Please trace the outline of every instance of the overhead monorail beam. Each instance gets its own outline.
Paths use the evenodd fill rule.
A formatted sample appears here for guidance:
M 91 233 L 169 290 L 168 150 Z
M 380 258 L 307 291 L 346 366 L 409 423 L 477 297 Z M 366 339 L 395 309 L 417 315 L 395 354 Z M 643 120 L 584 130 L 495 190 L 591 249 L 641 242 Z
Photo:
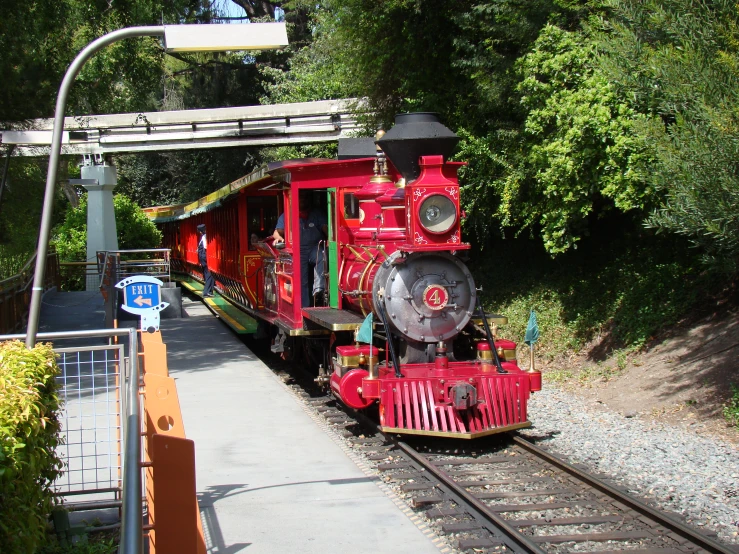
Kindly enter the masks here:
M 209 109 L 71 117 L 66 118 L 62 140 L 62 154 L 106 154 L 151 151 L 167 151 L 184 149 L 295 144 L 328 142 L 355 135 L 359 128 L 356 114 L 364 111 L 364 103 L 356 98 L 301 103 Z M 24 129 L 0 130 L 1 145 L 13 146 L 12 156 L 48 156 L 51 142 L 53 119 L 32 120 Z

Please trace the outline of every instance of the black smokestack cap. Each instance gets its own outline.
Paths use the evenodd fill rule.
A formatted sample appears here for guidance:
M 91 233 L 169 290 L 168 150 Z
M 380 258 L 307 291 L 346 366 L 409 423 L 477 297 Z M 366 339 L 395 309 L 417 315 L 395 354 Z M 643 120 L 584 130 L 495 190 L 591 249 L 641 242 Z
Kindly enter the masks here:
M 442 155 L 446 161 L 453 152 L 459 140 L 458 136 L 440 122 L 436 113 L 422 112 L 417 113 L 397 114 L 395 120 L 395 126 L 376 142 L 405 179 L 409 183 L 420 176 L 419 156 Z

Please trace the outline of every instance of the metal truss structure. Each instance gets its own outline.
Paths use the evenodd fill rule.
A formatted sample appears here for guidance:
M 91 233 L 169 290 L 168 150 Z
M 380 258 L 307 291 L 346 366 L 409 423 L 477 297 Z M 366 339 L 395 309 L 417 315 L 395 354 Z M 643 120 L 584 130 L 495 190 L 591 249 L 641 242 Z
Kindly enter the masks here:
M 103 155 L 116 153 L 228 147 L 297 144 L 328 142 L 355 135 L 359 128 L 356 114 L 366 111 L 366 104 L 360 99 L 340 99 L 289 104 L 105 115 L 78 116 L 65 118 L 62 146 L 62 155 Z M 9 125 L 15 129 L 0 130 L 0 145 L 11 147 L 11 156 L 49 156 L 52 137 L 53 119 L 38 119 L 22 124 Z

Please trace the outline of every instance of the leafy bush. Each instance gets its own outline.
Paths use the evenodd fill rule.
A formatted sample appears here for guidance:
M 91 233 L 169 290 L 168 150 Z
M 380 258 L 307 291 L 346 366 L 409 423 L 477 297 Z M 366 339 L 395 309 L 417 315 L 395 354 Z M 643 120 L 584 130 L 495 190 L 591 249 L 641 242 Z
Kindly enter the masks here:
M 483 287 L 485 306 L 510 318 L 509 323 L 502 331 L 507 338 L 522 342 L 530 310 L 536 310 L 541 336 L 537 350 L 541 356 L 550 359 L 569 351 L 579 351 L 589 340 L 601 338 L 601 356 L 609 355 L 621 348 L 637 348 L 644 345 L 661 330 L 676 323 L 702 299 L 702 295 L 714 292 L 721 282 L 710 273 L 705 272 L 685 239 L 648 236 L 647 232 L 637 241 L 626 232 L 623 238 L 601 236 L 582 241 L 579 248 L 552 259 L 538 241 L 521 239 L 500 241 L 495 244 L 494 255 L 473 266 L 473 273 Z M 623 231 L 624 223 L 611 222 L 605 225 Z
M 594 217 L 610 211 L 638 212 L 654 202 L 653 192 L 646 184 L 645 169 L 650 158 L 646 143 L 633 139 L 634 127 L 643 117 L 628 108 L 604 76 L 595 69 L 596 48 L 594 41 L 581 32 L 569 32 L 548 24 L 542 30 L 531 51 L 517 61 L 516 72 L 520 80 L 516 88 L 527 114 L 521 129 L 496 130 L 485 137 L 476 137 L 462 128 L 459 159 L 470 161 L 470 165 L 462 169 L 463 199 L 470 218 L 467 225 L 480 237 L 490 236 L 490 221 L 517 234 L 526 230 L 539 232 L 547 251 L 554 255 L 574 248 L 589 232 Z
M 611 3 L 613 11 L 600 45 L 601 61 L 611 83 L 635 110 L 650 117 L 647 123 L 634 129 L 636 139 L 640 136 L 653 148 L 655 163 L 652 167 L 650 183 L 664 199 L 648 221 L 649 225 L 660 230 L 683 235 L 705 252 L 707 261 L 730 273 L 739 269 L 739 182 L 737 167 L 739 130 L 735 108 L 739 99 L 739 15 L 735 2 L 728 0 L 711 2 L 644 0 L 617 0 Z
M 119 250 L 155 248 L 160 245 L 162 237 L 161 233 L 136 203 L 124 195 L 120 194 L 114 196 L 114 206 Z M 52 239 L 59 255 L 60 261 L 85 261 L 87 257 L 87 194 L 81 197 L 78 208 L 69 207 L 63 223 L 55 228 Z M 84 278 L 80 275 L 73 275 L 65 278 L 63 286 L 64 290 L 84 290 Z
M 117 535 L 111 538 L 109 533 L 98 533 L 93 535 L 83 535 L 84 540 L 65 546 L 60 544 L 52 538 L 50 544 L 40 550 L 37 554 L 115 554 L 118 550 L 118 544 Z
M 138 205 L 124 195 L 119 194 L 114 196 L 114 206 L 119 249 L 128 249 L 151 248 L 157 247 L 161 242 L 162 237 L 161 233 L 147 217 Z M 81 261 L 86 260 L 87 222 L 87 194 L 81 197 L 78 208 L 70 207 L 67 212 L 64 222 L 54 230 L 53 240 L 62 261 Z
M 9 252 L 0 245 L 0 279 L 6 279 L 18 273 L 33 254 L 33 252 L 21 253 L 13 253 Z
M 58 371 L 53 350 L 49 344 L 38 344 L 30 351 L 19 340 L 0 343 L 0 543 L 5 551 L 16 553 L 31 553 L 44 543 L 46 534 L 46 521 L 52 505 L 51 485 L 60 473 L 62 463 L 54 451 L 59 442 L 58 434 L 60 427 L 56 413 L 59 406 L 54 379 Z

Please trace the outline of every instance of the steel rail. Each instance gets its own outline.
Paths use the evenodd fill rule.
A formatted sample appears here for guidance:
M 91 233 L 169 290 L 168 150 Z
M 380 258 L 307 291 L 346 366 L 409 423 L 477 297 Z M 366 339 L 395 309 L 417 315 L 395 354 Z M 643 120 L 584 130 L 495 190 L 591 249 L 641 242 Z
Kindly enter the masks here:
M 647 505 L 537 447 L 519 436 L 509 433 L 513 441 L 528 452 L 561 470 L 646 517 L 708 552 L 722 554 L 738 554 L 732 548 L 704 535 L 664 513 Z M 512 537 L 523 548 L 531 548 L 530 552 L 544 553 L 546 551 L 528 539 L 503 519 L 488 510 L 485 504 L 457 484 L 452 476 L 435 466 L 432 462 L 405 443 L 382 431 L 379 425 L 359 411 L 346 407 L 346 411 L 368 429 L 384 437 L 417 463 L 423 466 L 427 471 L 486 519 Z
M 709 552 L 725 554 L 736 554 L 735 551 L 708 537 L 701 534 L 666 514 L 654 509 L 598 479 L 584 472 L 539 448 L 522 438 L 516 435 L 512 436 L 515 443 L 535 456 L 540 458 L 582 481 L 597 490 L 617 500 L 631 509 L 655 521 L 666 528 Z
M 430 460 L 405 443 L 382 431 L 381 426 L 359 411 L 345 406 L 346 410 L 365 427 L 383 437 L 396 446 L 415 462 L 420 465 L 476 512 L 479 516 L 488 521 L 512 541 L 514 545 L 523 551 L 535 554 L 546 554 L 546 551 L 510 525 L 502 518 L 489 510 L 485 504 L 455 482 L 453 477 L 433 464 Z
M 407 456 L 423 467 L 425 471 L 431 474 L 481 516 L 492 524 L 505 535 L 502 542 L 506 543 L 505 538 L 509 538 L 515 545 L 524 552 L 539 554 L 546 554 L 546 551 L 530 540 L 516 529 L 508 524 L 505 519 L 490 511 L 485 503 L 480 500 L 456 483 L 452 476 L 439 468 L 427 458 L 402 441 L 393 441 Z M 510 544 L 505 545 L 510 548 Z
M 688 541 L 691 548 L 698 547 L 706 552 L 725 554 L 738 554 L 730 545 L 725 545 L 693 529 L 661 511 L 651 507 L 546 452 L 512 433 L 507 433 L 515 444 L 541 460 L 577 479 L 582 483 L 618 502 L 625 507 L 649 519 L 666 530 Z M 456 495 L 465 504 L 473 511 L 473 517 L 481 516 L 513 540 L 521 548 L 529 552 L 545 553 L 541 547 L 491 511 L 486 504 L 455 482 L 453 477 L 397 437 L 383 431 L 378 424 L 363 413 L 344 405 L 340 410 L 357 421 L 369 433 L 375 433 L 399 449 L 416 465 L 420 466 L 448 490 L 443 492 L 452 497 Z M 337 401 L 332 395 L 325 397 L 330 401 Z M 588 535 L 583 533 L 583 540 L 587 540 Z M 657 548 L 653 551 L 664 550 L 664 548 Z M 493 539 L 502 540 L 494 535 Z

